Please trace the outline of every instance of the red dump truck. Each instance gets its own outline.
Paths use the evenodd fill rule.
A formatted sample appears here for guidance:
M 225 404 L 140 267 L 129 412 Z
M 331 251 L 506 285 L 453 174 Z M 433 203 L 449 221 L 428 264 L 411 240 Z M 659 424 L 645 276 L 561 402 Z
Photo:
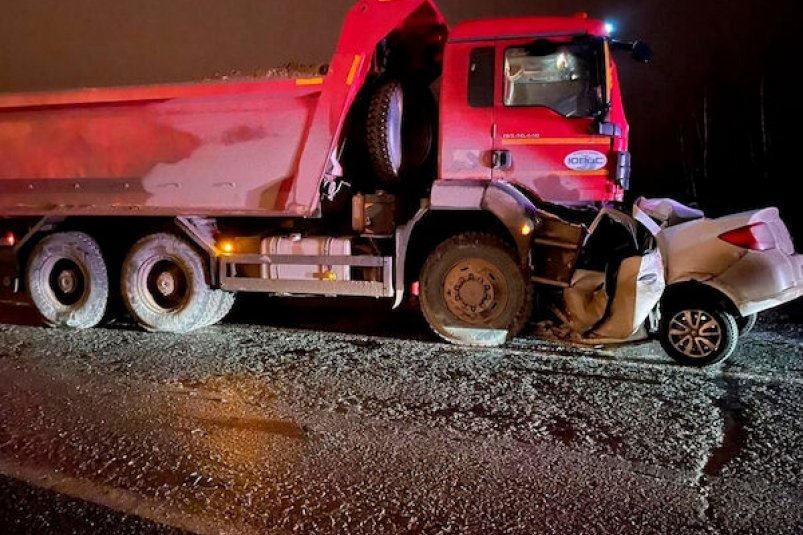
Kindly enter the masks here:
M 423 313 L 435 332 L 453 343 L 499 345 L 517 333 L 531 316 L 535 289 L 559 292 L 569 286 L 587 241 L 588 230 L 604 204 L 622 202 L 629 180 L 628 131 L 613 54 L 616 49 L 630 51 L 636 60 L 649 60 L 645 45 L 610 38 L 603 22 L 585 17 L 492 19 L 465 23 L 450 29 L 432 0 L 360 0 L 349 12 L 329 68 L 310 76 L 0 95 L 0 284 L 5 292 L 27 292 L 48 325 L 89 329 L 103 320 L 110 299 L 120 295 L 132 317 L 148 331 L 186 332 L 219 322 L 232 307 L 236 292 L 263 292 L 291 296 L 369 296 L 402 302 L 412 292 L 418 292 Z M 603 264 L 609 248 L 593 252 Z

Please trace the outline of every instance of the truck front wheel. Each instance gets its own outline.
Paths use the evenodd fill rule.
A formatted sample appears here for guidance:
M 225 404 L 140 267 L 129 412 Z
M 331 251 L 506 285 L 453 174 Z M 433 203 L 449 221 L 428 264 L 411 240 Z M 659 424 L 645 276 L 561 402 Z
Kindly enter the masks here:
M 50 235 L 41 240 L 33 250 L 28 260 L 26 275 L 26 283 L 31 299 L 46 324 L 52 327 L 64 327 L 78 329 L 86 329 L 96 326 L 103 318 L 109 297 L 109 285 L 107 268 L 97 242 L 89 235 L 79 232 L 63 232 Z
M 532 288 L 518 264 L 511 248 L 497 236 L 481 233 L 465 233 L 444 241 L 429 256 L 423 268 L 420 283 L 420 299 L 422 311 L 433 331 L 444 340 L 460 345 L 491 346 L 501 345 L 519 333 L 532 313 Z
M 123 265 L 121 281 L 122 296 L 126 306 L 135 321 L 147 331 L 156 332 L 186 333 L 208 325 L 213 318 L 209 316 L 217 312 L 215 294 L 206 281 L 204 261 L 192 246 L 178 236 L 160 233 L 145 237 L 133 246 Z

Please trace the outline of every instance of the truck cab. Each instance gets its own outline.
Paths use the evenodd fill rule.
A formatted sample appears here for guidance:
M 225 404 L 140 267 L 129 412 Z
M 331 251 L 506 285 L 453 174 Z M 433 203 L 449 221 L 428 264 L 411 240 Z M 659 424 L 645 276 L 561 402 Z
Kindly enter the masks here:
M 506 181 L 519 187 L 538 201 L 568 205 L 621 201 L 629 180 L 628 126 L 621 99 L 616 69 L 605 23 L 580 16 L 570 18 L 525 18 L 484 20 L 460 24 L 450 34 L 445 55 L 441 105 L 440 178 L 446 180 L 474 179 Z

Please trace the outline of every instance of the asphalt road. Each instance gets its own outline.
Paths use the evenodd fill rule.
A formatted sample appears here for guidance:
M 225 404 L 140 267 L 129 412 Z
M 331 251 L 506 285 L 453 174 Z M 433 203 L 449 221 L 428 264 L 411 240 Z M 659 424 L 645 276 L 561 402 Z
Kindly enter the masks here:
M 434 342 L 414 312 L 389 313 L 371 302 L 345 308 L 336 302 L 294 302 L 252 299 L 228 323 L 188 336 L 143 334 L 124 322 L 85 332 L 54 331 L 35 326 L 35 317 L 27 307 L 0 307 L 0 382 L 0 533 L 539 533 L 803 533 L 803 330 L 798 316 L 776 315 L 744 340 L 734 358 L 720 367 L 702 371 L 675 366 L 652 343 L 624 348 L 577 348 L 525 337 L 504 348 L 469 350 Z

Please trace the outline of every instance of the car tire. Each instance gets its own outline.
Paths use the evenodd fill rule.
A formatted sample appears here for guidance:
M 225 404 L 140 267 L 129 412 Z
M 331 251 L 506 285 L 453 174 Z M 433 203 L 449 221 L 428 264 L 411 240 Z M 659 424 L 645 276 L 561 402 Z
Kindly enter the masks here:
M 26 271 L 26 283 L 29 294 L 44 323 L 51 327 L 86 329 L 96 326 L 102 321 L 107 307 L 109 295 L 109 284 L 107 268 L 99 246 L 91 236 L 80 232 L 61 232 L 45 237 L 35 246 L 28 259 Z
M 493 235 L 473 232 L 458 235 L 443 242 L 430 254 L 423 267 L 420 279 L 420 305 L 423 314 L 435 334 L 448 342 L 460 345 L 483 346 L 498 346 L 513 338 L 524 326 L 532 314 L 533 298 L 532 286 L 518 264 L 515 253 L 504 241 Z
M 147 236 L 133 246 L 124 262 L 121 279 L 121 292 L 126 307 L 133 318 L 143 329 L 152 332 L 186 333 L 206 326 L 218 309 L 211 310 L 216 302 L 215 294 L 207 282 L 205 264 L 201 256 L 188 242 L 173 234 L 160 233 Z
M 703 367 L 722 362 L 732 355 L 738 343 L 739 331 L 735 317 L 718 304 L 703 302 L 665 307 L 662 313 L 662 319 L 659 331 L 659 340 L 666 353 L 677 362 L 685 366 Z
M 752 314 L 747 316 L 741 316 L 736 318 L 737 324 L 739 331 L 740 336 L 744 336 L 751 332 L 755 326 L 758 318 L 758 314 Z

